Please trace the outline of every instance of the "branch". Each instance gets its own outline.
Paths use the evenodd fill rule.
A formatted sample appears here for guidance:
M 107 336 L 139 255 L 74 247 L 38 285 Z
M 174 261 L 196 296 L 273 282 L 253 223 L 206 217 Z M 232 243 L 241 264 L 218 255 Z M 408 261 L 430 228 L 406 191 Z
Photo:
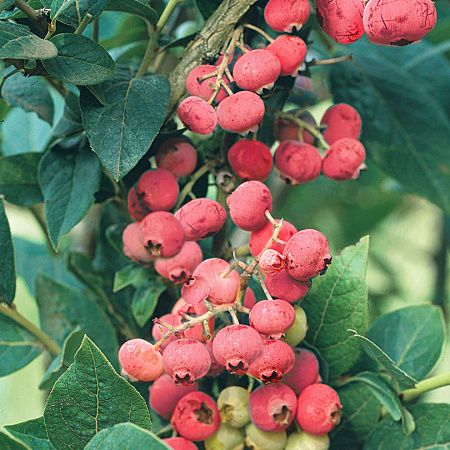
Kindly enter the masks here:
M 446 386 L 450 385 L 450 372 L 444 374 L 428 378 L 417 383 L 414 388 L 403 391 L 400 395 L 401 401 L 407 402 L 413 400 L 426 392 L 437 388 Z
M 17 8 L 25 14 L 31 21 L 35 23 L 42 32 L 44 36 L 48 30 L 48 26 L 46 21 L 44 15 L 35 10 L 27 3 L 23 0 L 16 0 L 14 4 Z

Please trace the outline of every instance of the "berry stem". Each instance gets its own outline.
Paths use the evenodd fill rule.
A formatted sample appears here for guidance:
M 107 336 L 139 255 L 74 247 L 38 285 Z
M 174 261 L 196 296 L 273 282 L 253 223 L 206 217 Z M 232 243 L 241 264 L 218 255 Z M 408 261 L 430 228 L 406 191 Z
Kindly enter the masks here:
M 178 210 L 183 203 L 186 197 L 191 191 L 194 185 L 198 180 L 200 178 L 208 172 L 211 168 L 210 164 L 205 164 L 198 169 L 190 178 L 189 182 L 187 182 L 180 193 L 177 203 L 174 208 L 174 210 Z
M 77 28 L 74 33 L 75 34 L 81 35 L 85 29 L 92 19 L 92 15 L 88 13 L 87 13 Z
M 248 23 L 244 23 L 246 24 L 243 24 L 243 27 L 251 29 L 257 32 L 267 39 L 269 42 L 273 42 L 274 40 L 271 36 L 261 29 L 260 28 Z
M 417 383 L 415 387 L 411 389 L 406 390 L 400 393 L 400 399 L 405 402 L 408 402 L 415 399 L 426 392 L 438 388 L 450 385 L 450 372 L 444 374 L 428 378 Z
M 31 7 L 28 3 L 23 0 L 15 0 L 14 5 L 21 11 L 33 22 L 37 25 L 42 32 L 42 34 L 44 37 L 48 30 L 47 23 L 45 19 L 44 14 L 42 14 L 41 10 L 36 10 Z
M 339 57 L 321 60 L 316 60 L 314 59 L 310 60 L 312 61 L 306 62 L 306 66 L 309 67 L 317 66 L 330 65 L 352 60 L 352 54 L 349 54 Z

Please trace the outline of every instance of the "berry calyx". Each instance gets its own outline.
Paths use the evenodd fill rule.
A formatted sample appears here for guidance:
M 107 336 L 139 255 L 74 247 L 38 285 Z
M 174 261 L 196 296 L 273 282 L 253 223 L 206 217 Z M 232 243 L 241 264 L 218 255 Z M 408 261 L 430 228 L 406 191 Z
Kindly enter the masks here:
M 177 111 L 178 117 L 188 130 L 198 134 L 205 135 L 212 133 L 217 125 L 217 117 L 214 108 L 202 98 L 194 96 L 190 96 L 183 100 L 180 104 Z
M 271 249 L 265 249 L 261 255 L 258 264 L 261 271 L 265 275 L 279 272 L 285 268 L 285 258 L 282 254 L 275 250 Z
M 156 258 L 152 256 L 142 244 L 139 238 L 139 222 L 133 222 L 127 226 L 124 230 L 122 235 L 123 249 L 123 253 L 132 260 L 137 263 L 143 266 L 147 266 Z
M 208 282 L 204 277 L 198 275 L 189 277 L 185 282 L 181 290 L 181 294 L 183 299 L 189 304 L 196 304 L 201 302 L 207 298 L 211 292 L 211 288 Z
M 264 11 L 264 18 L 269 27 L 276 31 L 289 33 L 293 31 L 293 29 L 300 30 L 309 18 L 311 8 L 308 0 L 269 0 Z
M 217 405 L 221 414 L 221 421 L 235 428 L 242 428 L 250 422 L 250 418 L 248 410 L 248 403 L 250 394 L 248 390 L 239 386 L 229 386 L 221 391 L 217 400 Z

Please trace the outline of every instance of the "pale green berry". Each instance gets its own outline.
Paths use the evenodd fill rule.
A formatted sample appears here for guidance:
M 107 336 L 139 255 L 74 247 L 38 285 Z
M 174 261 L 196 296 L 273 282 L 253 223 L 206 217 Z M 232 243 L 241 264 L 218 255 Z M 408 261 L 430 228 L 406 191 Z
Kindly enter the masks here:
M 284 430 L 276 432 L 269 432 L 263 431 L 256 427 L 253 423 L 249 423 L 245 429 L 246 434 L 245 443 L 250 450 L 283 450 L 285 446 L 287 439 L 287 434 Z
M 204 442 L 205 450 L 244 450 L 244 443 L 245 435 L 243 430 L 235 428 L 225 423 L 221 423 L 219 429 L 211 436 L 207 438 Z
M 285 450 L 328 450 L 329 446 L 329 438 L 327 434 L 321 435 L 313 435 L 302 431 L 292 433 L 288 438 L 286 445 Z
M 285 331 L 285 337 L 280 339 L 289 345 L 293 348 L 297 347 L 301 341 L 302 342 L 306 335 L 308 328 L 307 323 L 307 319 L 305 311 L 300 306 L 296 305 L 294 306 L 295 314 L 295 320 L 293 324 L 290 328 Z
M 235 428 L 242 428 L 250 422 L 250 418 L 248 410 L 249 393 L 247 389 L 239 386 L 229 386 L 221 391 L 217 400 L 217 404 L 221 414 L 221 422 L 229 425 Z

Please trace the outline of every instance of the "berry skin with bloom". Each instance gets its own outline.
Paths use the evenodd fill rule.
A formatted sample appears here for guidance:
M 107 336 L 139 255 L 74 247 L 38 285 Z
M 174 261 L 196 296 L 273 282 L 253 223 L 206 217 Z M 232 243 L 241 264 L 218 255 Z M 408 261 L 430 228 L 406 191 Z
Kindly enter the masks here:
M 300 141 L 312 145 L 314 142 L 314 136 L 303 127 L 301 134 L 299 125 L 290 119 L 277 117 L 274 122 L 274 138 L 279 141 L 292 140 Z M 288 111 L 288 113 L 297 115 L 299 119 L 314 127 L 317 126 L 316 120 L 309 111 L 306 110 L 299 113 L 297 109 Z
M 263 182 L 269 177 L 273 164 L 273 160 L 272 155 L 268 146 L 261 142 L 256 140 L 251 140 L 241 139 L 230 148 L 228 154 L 228 160 L 233 170 L 240 179 L 242 181 L 257 180 Z
M 280 75 L 284 76 L 288 75 L 297 76 L 300 67 L 304 61 L 307 53 L 307 48 L 305 43 L 300 37 L 289 35 L 280 35 L 271 43 L 266 48 L 266 50 L 272 52 L 279 60 L 281 64 L 281 70 Z
M 263 342 L 258 332 L 253 328 L 249 326 L 240 324 L 241 325 L 230 325 L 223 328 L 216 333 L 213 342 L 213 353 L 218 362 L 226 367 L 229 372 L 238 374 L 242 374 L 246 373 L 250 364 L 257 358 L 262 355 L 264 349 Z
M 250 392 L 245 388 L 238 386 L 228 386 L 220 392 L 217 401 L 217 405 L 221 414 L 221 421 L 235 428 L 241 428 L 247 425 L 250 420 L 248 409 L 248 404 Z
M 186 79 L 186 87 L 190 95 L 199 97 L 207 101 L 212 97 L 216 85 L 217 75 L 201 81 L 197 80 L 218 70 L 215 65 L 199 65 L 190 71 Z M 227 97 L 227 93 L 222 85 L 219 90 L 215 99 L 216 102 L 220 102 Z M 224 73 L 223 80 L 229 86 L 229 80 Z
M 297 396 L 308 386 L 315 383 L 319 375 L 319 366 L 318 361 L 314 353 L 306 349 L 294 348 L 295 360 L 292 370 L 283 378 L 283 382 L 292 388 Z
M 183 138 L 173 138 L 165 141 L 156 152 L 155 159 L 158 168 L 164 169 L 172 173 L 176 177 L 190 175 L 195 169 L 197 162 L 197 152 L 187 139 Z
M 293 348 L 300 344 L 304 339 L 308 331 L 307 318 L 305 311 L 298 305 L 294 305 L 294 309 L 296 315 L 294 323 L 289 329 L 284 332 L 285 336 L 281 340 L 286 343 Z
M 315 383 L 306 387 L 300 394 L 298 398 L 298 404 L 296 418 L 301 429 L 308 433 L 315 435 L 322 435 L 327 433 L 333 429 L 340 421 L 342 408 L 339 397 L 336 391 L 328 385 L 320 383 Z
M 274 233 L 274 225 L 270 222 L 266 222 L 266 224 L 258 230 L 252 231 L 250 236 L 249 243 L 250 252 L 254 257 L 258 256 L 267 244 Z M 287 221 L 283 221 L 283 225 L 279 231 L 278 238 L 279 240 L 287 242 L 297 231 L 294 225 Z M 284 245 L 274 242 L 273 241 L 269 248 L 277 251 L 281 253 L 283 252 Z M 276 222 L 280 224 L 280 220 L 276 219 Z
M 132 260 L 137 263 L 143 266 L 148 266 L 151 262 L 155 260 L 155 257 L 151 256 L 147 250 L 142 244 L 139 239 L 139 222 L 133 222 L 127 226 L 124 230 L 122 235 L 123 249 L 123 253 Z
M 187 394 L 178 402 L 172 415 L 171 422 L 176 432 L 185 438 L 194 441 L 199 441 L 204 440 L 216 432 L 220 424 L 220 413 L 215 402 L 211 397 L 204 393 L 199 391 L 195 391 Z
M 271 249 L 267 249 L 262 252 L 259 261 L 258 266 L 262 273 L 266 275 L 273 273 L 277 273 L 285 268 L 285 258 L 282 254 L 275 250 Z
M 289 33 L 293 31 L 294 28 L 300 30 L 307 21 L 310 14 L 310 7 L 309 0 L 269 0 L 264 11 L 264 18 L 269 27 L 276 31 Z
M 245 442 L 247 446 L 251 449 L 266 450 L 283 450 L 285 446 L 287 439 L 287 434 L 285 430 L 274 432 L 268 432 L 261 430 L 255 426 L 251 421 L 245 428 L 246 435 Z
M 179 339 L 170 343 L 165 349 L 162 358 L 163 369 L 172 377 L 177 385 L 192 385 L 194 381 L 206 375 L 210 367 L 211 361 L 210 354 L 204 345 L 200 342 L 194 339 Z
M 204 441 L 205 450 L 238 450 L 244 448 L 244 442 L 245 436 L 244 431 L 230 426 L 222 422 L 219 427 L 217 431 L 211 436 Z
M 327 126 L 323 133 L 326 140 L 330 145 L 339 139 L 346 138 L 358 139 L 360 135 L 362 122 L 361 123 L 361 118 L 357 110 L 350 105 L 343 103 L 339 103 L 329 107 L 324 114 L 321 120 L 321 125 Z
M 190 96 L 183 100 L 180 104 L 177 111 L 178 117 L 188 130 L 201 135 L 206 135 L 213 132 L 217 124 L 217 117 L 214 108 L 202 98 L 194 96 Z
M 305 297 L 309 290 L 311 285 L 311 280 L 303 281 L 297 280 L 291 277 L 285 269 L 279 272 L 267 275 L 265 281 L 267 288 L 272 297 L 280 298 L 290 303 L 297 301 Z
M 198 450 L 197 446 L 191 441 L 186 439 L 182 437 L 170 437 L 172 438 L 167 438 L 163 439 L 163 443 L 164 442 L 168 445 L 174 450 Z
M 179 400 L 185 395 L 190 392 L 198 390 L 198 384 L 196 381 L 190 385 L 176 385 L 172 377 L 168 373 L 163 373 L 160 377 L 155 380 L 149 388 L 149 394 L 150 392 L 149 401 L 150 407 L 156 411 L 160 416 L 167 420 L 170 420 L 174 409 Z
M 281 141 L 275 153 L 275 167 L 279 170 L 281 178 L 289 185 L 294 186 L 315 180 L 319 177 L 321 171 L 322 159 L 319 150 L 312 145 L 295 140 Z
M 226 131 L 237 133 L 245 136 L 249 132 L 255 132 L 265 113 L 265 106 L 263 101 L 256 93 L 249 91 L 241 91 L 230 96 L 221 101 L 217 108 L 217 120 L 220 127 Z
M 120 347 L 118 355 L 119 361 L 126 373 L 135 379 L 141 381 L 153 381 L 161 375 L 163 371 L 162 358 L 161 354 L 156 350 L 155 350 L 153 345 L 147 341 L 142 339 L 132 339 L 127 341 Z
M 319 231 L 312 229 L 306 229 L 298 232 L 293 236 L 289 240 L 286 244 L 283 253 L 286 257 L 286 270 L 291 277 L 300 281 L 306 281 L 320 274 L 321 275 L 325 273 L 328 265 L 331 263 L 332 258 L 329 252 L 329 245 L 325 236 Z
M 272 210 L 272 196 L 270 190 L 262 182 L 254 180 L 245 182 L 238 186 L 227 198 L 227 204 L 230 210 L 230 215 L 232 220 L 237 226 L 246 231 L 254 231 L 263 227 L 266 222 L 265 212 Z
M 284 300 L 278 299 L 280 300 L 264 300 L 257 302 L 250 312 L 249 316 L 250 326 L 254 328 L 259 333 L 278 339 L 286 330 L 292 326 L 295 320 L 295 311 L 292 305 Z
M 192 276 L 187 279 L 182 288 L 181 291 L 182 298 L 189 304 L 197 304 L 202 302 L 207 298 L 211 291 L 210 286 L 208 282 L 204 277 L 199 275 L 195 276 Z
M 350 44 L 356 41 L 364 34 L 363 15 L 365 4 L 364 0 L 314 0 L 317 21 L 326 34 L 335 41 L 341 44 Z

